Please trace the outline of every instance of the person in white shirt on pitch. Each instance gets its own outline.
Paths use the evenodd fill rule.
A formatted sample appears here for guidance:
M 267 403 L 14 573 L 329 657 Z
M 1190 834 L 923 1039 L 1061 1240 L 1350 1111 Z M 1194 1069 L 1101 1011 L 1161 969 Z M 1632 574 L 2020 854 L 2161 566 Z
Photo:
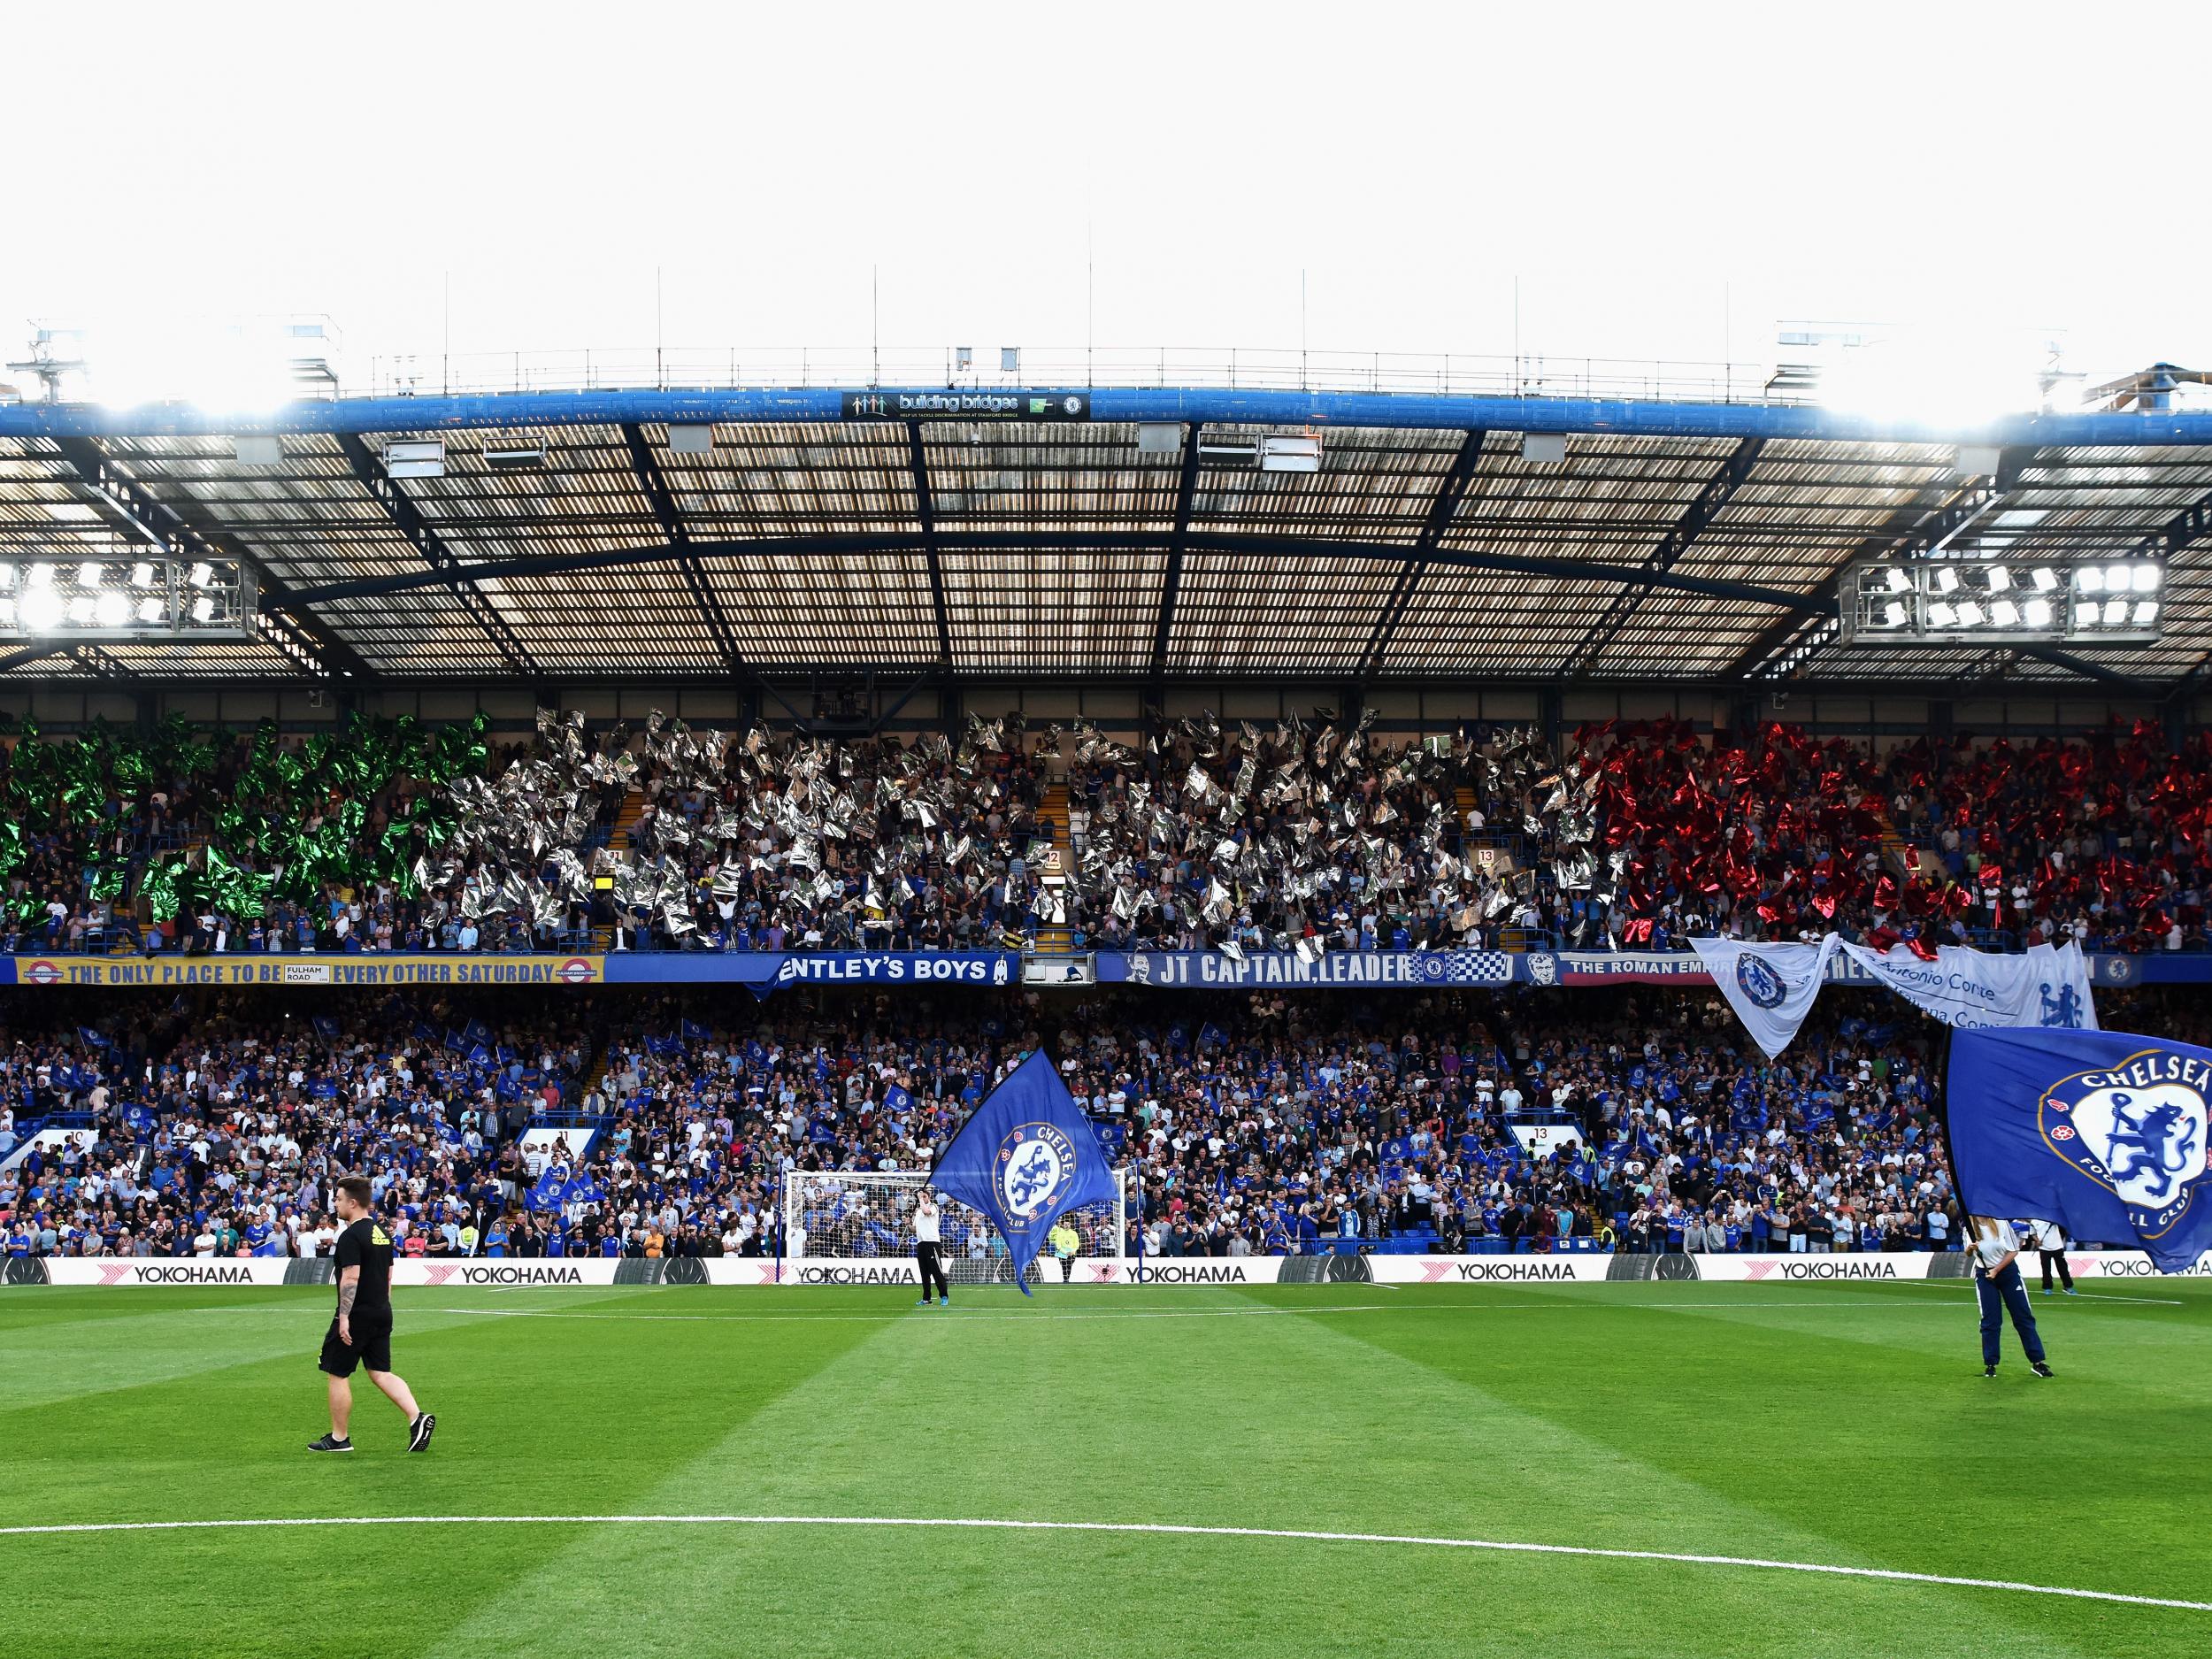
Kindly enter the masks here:
M 913 1228 L 923 1294 L 918 1305 L 932 1305 L 931 1288 L 933 1280 L 938 1290 L 938 1305 L 949 1306 L 949 1284 L 940 1259 L 941 1214 L 931 1194 L 926 1188 L 919 1194 L 913 1215 Z
M 2048 1379 L 2052 1374 L 2016 1259 L 2023 1242 L 2011 1223 L 1974 1215 L 1967 1219 L 1967 1235 L 1980 1316 L 1980 1332 L 1985 1378 L 1996 1378 L 2000 1356 L 2002 1319 L 2008 1314 L 2035 1377 Z
M 2053 1269 L 2055 1264 L 2058 1277 L 2067 1295 L 2077 1294 L 2065 1256 L 2066 1241 L 2063 1230 L 2056 1223 L 2046 1220 L 2030 1220 L 2024 1224 L 2025 1233 L 2039 1253 L 2041 1265 L 2043 1294 L 2053 1294 Z

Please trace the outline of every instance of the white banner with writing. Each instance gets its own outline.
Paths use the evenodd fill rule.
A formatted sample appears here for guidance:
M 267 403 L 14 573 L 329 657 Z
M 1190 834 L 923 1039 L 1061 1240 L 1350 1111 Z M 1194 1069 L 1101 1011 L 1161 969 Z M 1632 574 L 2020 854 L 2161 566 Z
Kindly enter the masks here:
M 2098 1028 L 2085 956 L 2070 942 L 2062 950 L 2041 943 L 2019 955 L 1996 955 L 1954 946 L 1939 947 L 1934 962 L 1925 960 L 1902 945 L 1880 954 L 1861 945 L 1846 943 L 1840 947 L 1849 962 L 1936 1019 L 1953 1027 L 2042 1027 Z

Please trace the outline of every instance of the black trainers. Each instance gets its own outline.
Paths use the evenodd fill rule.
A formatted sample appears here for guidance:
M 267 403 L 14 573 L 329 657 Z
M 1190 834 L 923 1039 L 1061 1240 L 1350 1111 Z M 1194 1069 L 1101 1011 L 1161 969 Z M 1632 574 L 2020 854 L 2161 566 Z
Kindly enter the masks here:
M 408 1451 L 411 1453 L 420 1452 L 426 1449 L 435 1428 L 436 1421 L 435 1416 L 426 1412 L 419 1415 L 410 1426 Z
M 1993 1365 L 1985 1366 L 1983 1375 L 1985 1379 L 1994 1379 L 1998 1374 L 1998 1368 Z
M 311 1443 L 308 1449 L 319 1453 L 351 1453 L 355 1448 L 349 1439 L 342 1439 L 326 1432 L 323 1437 Z
M 2051 1379 L 2055 1374 L 2046 1362 L 2034 1360 L 2031 1364 L 2031 1371 L 2034 1376 L 2044 1379 Z

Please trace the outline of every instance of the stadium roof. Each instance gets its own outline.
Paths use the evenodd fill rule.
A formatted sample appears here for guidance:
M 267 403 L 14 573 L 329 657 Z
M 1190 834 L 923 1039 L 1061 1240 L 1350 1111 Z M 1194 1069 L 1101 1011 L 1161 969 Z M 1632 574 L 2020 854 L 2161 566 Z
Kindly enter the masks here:
M 152 541 L 244 560 L 261 580 L 264 637 L 227 645 L 99 645 L 0 638 L 4 673 L 230 680 L 337 674 L 358 681 L 790 679 L 864 672 L 959 679 L 1533 683 L 1952 683 L 1990 675 L 2161 693 L 2190 683 L 2212 642 L 2212 415 L 2163 412 L 2019 417 L 1970 432 L 1928 432 L 1778 404 L 1198 389 L 1024 393 L 1021 419 L 883 418 L 888 395 L 816 388 L 357 398 L 293 404 L 273 419 L 220 422 L 180 404 L 117 414 L 82 403 L 0 406 L 0 558 L 128 559 Z M 2168 559 L 2162 642 L 2064 653 L 1846 648 L 1827 639 L 1838 572 L 1856 559 L 1901 554 L 1918 539 L 2039 559 L 2148 553 Z M 1235 448 L 1269 435 L 1318 438 L 1318 471 L 1262 471 Z M 407 436 L 444 440 L 443 476 L 391 479 L 383 444 Z M 1568 434 L 1564 463 L 1524 460 L 1525 433 Z M 281 434 L 278 464 L 241 462 L 236 437 Z M 677 453 L 670 426 L 712 426 L 708 453 Z M 542 451 L 542 460 L 510 469 L 486 460 L 493 450 Z M 1961 468 L 1962 442 L 1993 450 L 1993 471 Z

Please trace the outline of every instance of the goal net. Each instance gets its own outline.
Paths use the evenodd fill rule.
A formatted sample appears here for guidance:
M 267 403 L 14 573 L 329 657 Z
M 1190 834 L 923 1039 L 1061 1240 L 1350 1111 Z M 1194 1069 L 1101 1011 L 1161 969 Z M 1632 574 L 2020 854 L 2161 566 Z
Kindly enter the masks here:
M 797 1171 L 787 1175 L 783 1200 L 785 1247 L 795 1283 L 918 1283 L 912 1217 L 918 1197 L 928 1183 L 926 1172 Z M 1012 1271 L 1003 1243 L 983 1212 L 941 1195 L 941 1255 L 949 1279 L 960 1284 L 1012 1283 Z M 1119 1258 L 1126 1256 L 1128 1171 L 1116 1170 L 1116 1196 L 1111 1202 L 1070 1210 L 1063 1217 L 1079 1235 L 1080 1256 Z M 1059 1264 L 1047 1251 L 1032 1263 L 1031 1283 L 1060 1283 Z

